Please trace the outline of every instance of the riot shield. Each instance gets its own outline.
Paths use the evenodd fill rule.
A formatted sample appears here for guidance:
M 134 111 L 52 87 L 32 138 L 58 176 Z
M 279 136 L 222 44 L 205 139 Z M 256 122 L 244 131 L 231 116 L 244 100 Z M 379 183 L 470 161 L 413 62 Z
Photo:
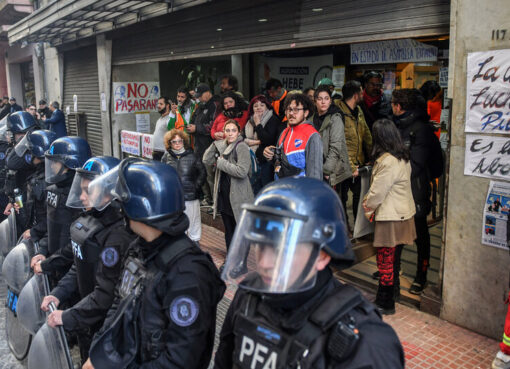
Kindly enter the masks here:
M 363 199 L 370 187 L 371 167 L 364 167 L 359 169 L 359 172 L 361 177 L 361 181 L 360 202 L 359 200 L 357 215 L 354 227 L 353 236 L 354 239 L 359 238 L 363 236 L 374 232 L 375 226 L 375 222 L 369 222 L 365 216 L 365 215 L 362 203 L 363 203 Z
M 34 253 L 34 246 L 31 240 L 23 240 L 9 252 L 5 258 L 2 268 L 2 273 L 6 282 L 10 289 L 19 294 L 23 286 L 24 286 L 31 276 L 30 260 Z
M 59 326 L 56 328 L 51 328 L 45 323 L 38 331 L 33 340 L 28 357 L 28 369 L 72 369 L 74 368 L 66 337 L 63 326 Z M 49 304 L 50 312 L 56 310 L 54 303 Z
M 18 318 L 25 329 L 34 335 L 44 323 L 46 318 L 45 313 L 40 308 L 43 299 L 49 292 L 49 287 L 47 284 L 47 277 L 43 275 L 33 275 L 31 279 L 25 284 L 20 293 L 17 305 L 17 312 Z
M 11 213 L 0 225 L 0 249 L 3 256 L 6 256 L 11 249 L 15 246 L 17 239 L 17 234 L 15 213 L 14 209 L 11 209 Z
M 13 311 L 9 308 L 10 309 L 6 309 L 6 333 L 8 345 L 13 355 L 19 360 L 23 360 L 29 351 L 32 335 L 21 325 L 19 320 Z M 8 295 L 11 291 L 8 291 Z

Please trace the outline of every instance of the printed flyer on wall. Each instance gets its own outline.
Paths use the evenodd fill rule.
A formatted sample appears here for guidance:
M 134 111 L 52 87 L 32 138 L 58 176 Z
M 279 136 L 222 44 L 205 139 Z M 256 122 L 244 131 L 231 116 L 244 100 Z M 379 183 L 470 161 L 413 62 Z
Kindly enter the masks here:
M 489 189 L 484 207 L 482 237 L 482 244 L 504 249 L 508 249 L 507 242 L 507 227 L 508 215 L 510 211 L 510 183 L 502 182 L 490 181 Z

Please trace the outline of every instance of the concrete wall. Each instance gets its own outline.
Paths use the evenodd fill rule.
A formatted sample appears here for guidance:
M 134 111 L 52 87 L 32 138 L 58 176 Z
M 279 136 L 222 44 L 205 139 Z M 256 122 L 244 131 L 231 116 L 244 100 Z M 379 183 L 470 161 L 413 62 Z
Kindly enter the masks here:
M 466 65 L 468 52 L 510 48 L 510 37 L 500 41 L 492 41 L 492 29 L 507 29 L 510 16 L 510 8 L 508 0 L 452 0 L 451 4 L 450 85 L 449 92 L 453 98 L 451 150 L 445 249 L 442 318 L 499 340 L 502 335 L 504 319 L 507 308 L 504 302 L 508 294 L 510 256 L 508 252 L 481 244 L 482 218 L 483 207 L 488 188 L 489 180 L 470 176 L 463 176 L 465 141 Z
M 44 97 L 48 103 L 53 100 L 59 101 L 61 105 L 63 101 L 63 67 L 64 69 L 63 60 L 63 54 L 58 52 L 56 48 L 45 46 L 44 51 L 44 68 L 45 80 L 43 86 L 44 92 L 45 90 Z
M 135 82 L 139 81 L 144 82 L 159 81 L 159 63 L 155 63 L 133 64 L 134 65 L 114 66 L 112 68 L 112 82 Z M 114 104 L 111 100 L 112 142 L 113 140 L 113 155 L 120 158 L 120 153 L 119 138 L 121 130 L 136 130 L 136 119 L 134 113 L 122 114 L 114 114 Z M 150 112 L 151 132 L 154 130 L 156 121 L 161 116 L 156 112 Z

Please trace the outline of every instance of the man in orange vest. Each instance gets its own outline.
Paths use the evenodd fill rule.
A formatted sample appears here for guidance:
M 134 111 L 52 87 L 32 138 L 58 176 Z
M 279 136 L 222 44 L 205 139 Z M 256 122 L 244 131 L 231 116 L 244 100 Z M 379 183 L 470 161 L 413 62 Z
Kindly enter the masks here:
M 192 115 L 193 115 L 196 105 L 191 99 L 188 89 L 181 85 L 177 91 L 177 97 L 176 95 L 177 104 L 173 103 L 172 102 L 171 107 L 170 118 L 168 124 L 168 130 L 175 128 L 179 130 L 183 130 L 188 125 Z
M 266 82 L 265 88 L 267 95 L 271 98 L 272 102 L 271 104 L 275 113 L 280 119 L 282 121 L 286 120 L 284 108 L 284 101 L 289 91 L 283 88 L 282 82 L 276 79 L 272 78 Z

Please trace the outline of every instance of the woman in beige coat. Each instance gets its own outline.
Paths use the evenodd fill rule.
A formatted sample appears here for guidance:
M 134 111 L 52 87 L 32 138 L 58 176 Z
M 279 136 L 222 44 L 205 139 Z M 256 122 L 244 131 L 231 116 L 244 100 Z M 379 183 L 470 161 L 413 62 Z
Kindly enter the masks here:
M 403 246 L 414 242 L 416 235 L 413 217 L 415 213 L 415 208 L 410 181 L 411 169 L 408 150 L 403 144 L 400 134 L 392 121 L 382 118 L 374 123 L 372 132 L 373 142 L 372 157 L 375 161 L 373 169 L 370 188 L 364 199 L 363 205 L 367 218 L 375 221 L 374 245 L 377 249 L 377 263 L 380 276 L 378 289 L 375 303 L 383 314 L 393 314 L 395 310 L 395 299 L 399 294 L 400 283 L 399 282 L 400 258 Z

